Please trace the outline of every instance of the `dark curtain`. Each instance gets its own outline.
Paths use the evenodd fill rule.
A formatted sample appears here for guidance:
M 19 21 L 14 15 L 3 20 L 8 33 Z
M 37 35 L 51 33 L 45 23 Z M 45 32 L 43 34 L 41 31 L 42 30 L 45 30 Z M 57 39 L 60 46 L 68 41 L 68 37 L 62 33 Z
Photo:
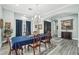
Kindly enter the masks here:
M 22 20 L 16 20 L 16 36 L 22 36 Z
M 31 22 L 30 21 L 26 21 L 26 35 L 31 35 Z
M 49 31 L 51 31 L 51 22 L 45 21 L 44 22 L 44 34 L 45 34 Z

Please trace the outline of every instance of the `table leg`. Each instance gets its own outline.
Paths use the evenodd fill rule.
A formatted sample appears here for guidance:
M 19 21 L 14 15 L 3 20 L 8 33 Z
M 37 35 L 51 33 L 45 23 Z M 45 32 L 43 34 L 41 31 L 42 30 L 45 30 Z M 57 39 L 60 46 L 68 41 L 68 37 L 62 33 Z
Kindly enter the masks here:
M 17 53 L 18 49 L 15 49 L 16 56 L 17 54 L 18 56 L 18 51 Z
M 23 56 L 23 48 L 21 48 L 21 53 Z
M 47 48 L 46 43 L 45 44 L 45 48 Z
M 29 45 L 27 47 L 29 52 Z
M 33 48 L 33 52 L 35 56 L 35 48 Z
M 51 46 L 51 42 L 49 40 L 48 45 L 49 43 L 49 49 Z

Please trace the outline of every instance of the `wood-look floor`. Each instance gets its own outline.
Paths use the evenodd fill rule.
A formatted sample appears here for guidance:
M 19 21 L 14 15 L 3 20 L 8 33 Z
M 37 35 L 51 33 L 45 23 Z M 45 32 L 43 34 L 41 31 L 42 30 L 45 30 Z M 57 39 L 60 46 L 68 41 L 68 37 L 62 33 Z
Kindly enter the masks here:
M 48 53 L 48 55 L 77 55 L 78 53 L 78 41 L 76 40 L 67 40 L 65 39 L 61 41 L 55 49 Z

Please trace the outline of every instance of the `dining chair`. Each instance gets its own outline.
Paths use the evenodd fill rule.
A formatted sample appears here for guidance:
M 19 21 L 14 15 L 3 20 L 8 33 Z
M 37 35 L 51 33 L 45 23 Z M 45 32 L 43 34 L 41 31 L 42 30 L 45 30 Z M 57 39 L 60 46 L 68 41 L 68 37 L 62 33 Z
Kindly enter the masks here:
M 11 55 L 14 50 L 16 55 L 20 55 L 20 49 L 21 51 L 22 56 L 23 54 L 23 48 L 22 47 L 17 49 L 13 49 L 12 46 L 12 39 L 9 39 L 8 42 L 10 49 L 8 55 Z
M 24 49 L 26 53 L 26 48 L 29 52 L 29 48 L 28 45 L 24 45 Z M 30 37 L 35 36 L 33 34 L 31 35 L 27 35 Z
M 47 43 L 50 49 L 51 43 L 51 41 L 50 41 L 52 37 L 50 32 L 48 30 L 48 33 L 46 35 L 44 40 L 41 40 L 41 42 L 45 44 L 45 48 L 47 48 L 46 44 L 47 46 Z
M 39 50 L 39 54 L 40 52 L 40 47 L 41 43 L 40 40 L 41 42 L 39 35 L 39 34 L 35 35 L 34 36 L 33 43 L 28 45 L 28 49 L 29 51 L 29 47 L 33 48 L 33 53 L 35 56 L 35 48 L 37 48 L 38 46 Z

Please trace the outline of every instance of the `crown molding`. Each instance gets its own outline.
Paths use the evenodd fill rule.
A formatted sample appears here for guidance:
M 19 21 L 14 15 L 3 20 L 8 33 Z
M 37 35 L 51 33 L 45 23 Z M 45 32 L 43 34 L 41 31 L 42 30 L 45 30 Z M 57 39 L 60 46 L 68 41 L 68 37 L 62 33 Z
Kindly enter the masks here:
M 73 5 L 74 4 L 70 4 L 66 5 L 60 8 L 50 11 L 49 12 L 42 15 L 44 18 L 44 19 L 49 18 L 50 18 L 50 17 L 63 12 L 67 12 L 65 11 L 60 11 L 63 10 L 65 8 L 67 8 Z

